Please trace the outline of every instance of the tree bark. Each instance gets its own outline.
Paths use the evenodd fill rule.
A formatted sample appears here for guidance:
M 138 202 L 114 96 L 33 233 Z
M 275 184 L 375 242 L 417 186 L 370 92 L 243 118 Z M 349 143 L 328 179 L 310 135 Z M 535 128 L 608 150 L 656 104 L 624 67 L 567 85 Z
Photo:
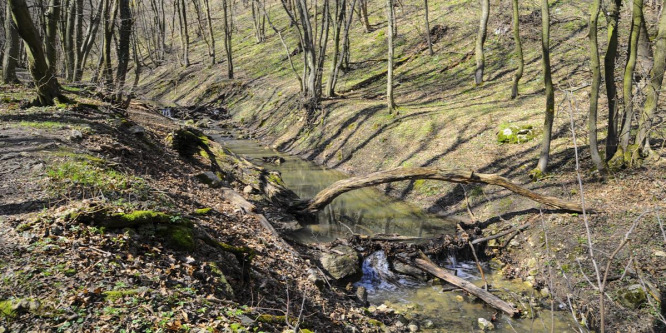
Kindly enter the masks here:
M 489 0 L 480 0 L 481 4 L 481 13 L 478 32 L 476 41 L 475 54 L 476 63 L 475 76 L 475 84 L 480 85 L 483 81 L 483 77 L 485 62 L 484 50 L 483 49 L 486 38 L 487 32 L 487 25 L 489 14 Z
M 12 21 L 11 1 L 6 6 L 4 21 L 5 36 L 5 40 L 2 65 L 3 73 L 2 79 L 4 84 L 9 84 L 20 83 L 16 74 L 16 68 L 18 64 L 19 50 L 19 36 L 16 27 Z
M 395 108 L 395 105 L 393 93 L 393 61 L 394 55 L 393 36 L 394 30 L 393 26 L 395 22 L 393 16 L 394 13 L 393 8 L 393 0 L 387 0 L 388 32 L 387 38 L 388 48 L 388 57 L 387 65 L 388 69 L 387 74 L 387 106 L 389 114 L 391 114 Z
M 95 16 L 91 15 L 91 19 L 86 32 L 86 36 L 83 42 L 79 51 L 81 53 L 81 57 L 77 61 L 76 66 L 75 81 L 80 81 L 82 77 L 84 68 L 91 50 L 95 42 L 95 37 L 97 36 L 97 32 L 99 28 L 102 15 L 104 7 L 104 0 L 101 0 L 97 8 Z M 93 77 L 97 77 L 94 74 Z
M 206 12 L 208 28 L 211 41 L 210 55 L 211 59 L 211 65 L 214 65 L 216 62 L 215 41 L 214 31 L 213 29 L 210 9 L 209 2 L 209 0 L 204 0 L 204 4 Z
M 514 78 L 512 86 L 511 99 L 515 99 L 518 95 L 518 85 L 524 71 L 524 62 L 521 39 L 520 40 L 519 17 L 519 5 L 518 0 L 512 0 L 513 18 L 513 31 L 515 46 L 515 52 L 518 59 L 518 67 L 516 72 Z
M 224 45 L 226 53 L 227 63 L 227 76 L 230 80 L 234 78 L 234 72 L 232 50 L 232 28 L 231 9 L 229 0 L 223 0 L 224 29 Z
M 590 64 L 592 72 L 592 81 L 590 95 L 590 102 L 588 118 L 588 132 L 591 158 L 597 169 L 601 172 L 605 172 L 605 164 L 599 153 L 597 135 L 597 121 L 598 101 L 599 89 L 601 80 L 600 63 L 597 34 L 598 26 L 598 19 L 600 8 L 600 0 L 594 0 L 591 9 L 589 28 L 590 56 Z
M 52 67 L 52 71 L 55 75 L 55 68 L 57 59 L 56 46 L 57 29 L 57 25 L 60 15 L 60 0 L 50 0 L 48 5 L 49 7 L 46 13 L 45 46 L 44 48 L 46 57 L 46 61 L 49 67 Z
M 611 0 L 609 3 L 607 17 L 608 44 L 604 58 L 604 78 L 606 86 L 606 91 L 608 107 L 608 120 L 606 146 L 606 161 L 610 160 L 614 155 L 617 149 L 617 110 L 618 106 L 617 99 L 617 90 L 615 84 L 615 63 L 617 58 L 619 13 L 622 0 Z
M 131 39 L 133 22 L 132 11 L 130 5 L 130 0 L 119 0 L 120 24 L 119 30 L 118 51 L 117 53 L 118 63 L 116 74 L 116 95 L 115 99 L 119 102 L 122 101 L 122 93 L 125 83 L 129 60 Z
M 361 0 L 357 3 L 359 3 L 359 18 L 361 21 L 363 25 L 365 32 L 368 33 L 371 31 L 371 27 L 369 21 L 367 6 L 367 1 L 369 0 Z
M 346 0 L 335 0 L 336 7 L 335 5 L 336 20 L 334 21 L 333 54 L 332 53 L 331 68 L 329 78 L 327 84 L 326 92 L 329 97 L 335 96 L 334 88 L 337 74 L 336 70 L 338 63 L 338 59 L 340 56 L 340 35 L 343 28 L 346 9 Z
M 536 179 L 546 172 L 549 159 L 549 155 L 552 132 L 552 128 L 554 119 L 554 90 L 552 82 L 550 61 L 549 42 L 550 35 L 549 12 L 549 7 L 548 0 L 542 0 L 541 10 L 542 14 L 542 62 L 546 99 L 545 117 L 542 142 L 540 156 L 537 167 L 533 173 Z
M 118 6 L 118 0 L 105 0 L 104 17 L 104 36 L 103 43 L 102 66 L 101 74 L 102 78 L 103 88 L 109 97 L 113 91 L 113 72 L 111 62 L 111 56 L 112 42 Z
M 628 53 L 628 59 L 626 64 L 623 82 L 623 96 L 624 102 L 623 123 L 620 132 L 620 146 L 623 152 L 627 150 L 629 143 L 631 127 L 634 115 L 633 100 L 633 90 L 634 73 L 637 60 L 637 52 L 641 26 L 643 23 L 643 15 L 642 11 L 643 5 L 643 0 L 633 0 L 632 17 L 632 21 Z
M 74 43 L 75 38 L 76 10 L 76 1 L 72 0 L 66 0 L 64 8 L 67 10 L 63 14 L 64 21 L 62 41 L 64 50 L 65 60 L 65 74 L 66 80 L 70 82 L 74 80 L 74 70 L 76 49 Z
M 424 16 L 425 14 L 425 20 L 426 38 L 429 51 L 429 55 L 434 55 L 432 44 L 431 33 L 430 35 L 429 15 L 428 0 L 424 0 L 424 7 L 425 11 Z
M 53 105 L 55 99 L 65 100 L 60 91 L 60 86 L 55 75 L 53 66 L 49 65 L 46 59 L 45 54 L 39 34 L 32 21 L 29 10 L 24 0 L 7 0 L 12 10 L 12 19 L 20 36 L 24 41 L 28 58 L 28 67 L 36 86 L 38 98 L 34 103 L 36 105 Z
M 650 80 L 647 87 L 646 100 L 643 111 L 639 119 L 639 127 L 635 142 L 638 146 L 638 151 L 647 156 L 651 151 L 649 140 L 649 135 L 657 108 L 662 84 L 666 67 L 666 14 L 662 12 L 659 19 L 658 32 L 655 42 L 654 59 L 654 63 L 650 72 Z
M 83 0 L 75 0 L 75 42 L 74 46 L 75 52 L 75 57 L 73 67 L 73 74 L 72 81 L 79 81 L 81 76 L 79 64 L 81 64 L 83 59 L 83 51 L 82 51 L 84 40 L 84 28 L 83 24 L 84 2 Z
M 335 95 L 335 89 L 339 72 L 342 67 L 345 57 L 349 50 L 348 46 L 349 44 L 349 32 L 353 17 L 354 10 L 353 9 L 358 1 L 354 0 L 351 5 L 351 9 L 348 14 L 349 16 L 346 23 L 344 27 L 343 39 L 342 48 L 338 55 L 337 60 L 334 64 L 333 70 L 329 81 L 331 86 L 329 90 L 329 96 Z M 341 9 L 346 11 L 346 7 Z
M 408 180 L 427 179 L 466 184 L 471 183 L 480 183 L 500 186 L 520 195 L 545 205 L 556 208 L 577 212 L 583 212 L 580 204 L 565 201 L 554 197 L 544 196 L 515 184 L 508 179 L 495 174 L 486 174 L 460 170 L 418 167 L 416 168 L 398 168 L 372 173 L 366 176 L 354 177 L 338 181 L 318 193 L 313 199 L 303 200 L 293 204 L 291 210 L 307 213 L 317 212 L 330 203 L 341 194 L 357 189 L 393 182 Z

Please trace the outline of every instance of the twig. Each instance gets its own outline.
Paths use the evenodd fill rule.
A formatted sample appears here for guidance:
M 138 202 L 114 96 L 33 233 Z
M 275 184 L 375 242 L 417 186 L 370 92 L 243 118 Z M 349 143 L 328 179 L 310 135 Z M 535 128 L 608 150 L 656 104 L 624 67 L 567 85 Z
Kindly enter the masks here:
M 472 253 L 476 263 L 478 269 L 484 282 L 484 288 L 487 292 L 488 288 L 488 285 L 484 272 L 477 256 L 476 253 L 475 249 L 472 243 L 468 241 L 468 244 L 472 251 Z
M 476 244 L 503 237 L 504 236 L 510 234 L 514 232 L 518 232 L 525 229 L 529 227 L 530 223 L 531 222 L 528 222 L 518 227 L 501 232 L 494 235 L 482 238 L 476 239 L 471 242 L 472 245 L 476 245 Z

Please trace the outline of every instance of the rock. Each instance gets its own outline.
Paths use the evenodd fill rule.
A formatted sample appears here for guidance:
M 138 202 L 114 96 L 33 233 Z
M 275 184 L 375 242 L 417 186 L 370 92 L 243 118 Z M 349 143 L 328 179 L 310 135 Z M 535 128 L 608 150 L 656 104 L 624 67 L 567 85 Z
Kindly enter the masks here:
M 422 328 L 428 329 L 432 329 L 434 326 L 434 324 L 432 320 L 425 320 L 422 325 L 424 327 Z
M 321 255 L 320 262 L 327 273 L 337 280 L 341 280 L 350 279 L 360 274 L 360 262 L 359 257 L 355 250 L 349 246 L 339 245 L 332 248 L 330 252 L 324 253 Z
M 250 185 L 248 185 L 244 187 L 243 192 L 244 193 L 248 195 L 253 193 L 254 192 L 254 188 Z
M 201 182 L 208 185 L 213 188 L 217 188 L 221 186 L 222 185 L 222 181 L 221 180 L 216 174 L 211 171 L 207 171 L 196 175 L 195 178 Z
M 55 236 L 59 236 L 62 235 L 63 231 L 63 228 L 59 226 L 56 225 L 50 229 L 50 233 Z
M 664 251 L 658 250 L 653 253 L 654 256 L 661 257 L 663 258 L 666 257 L 666 252 Z
M 145 128 L 142 128 L 144 127 L 137 125 L 133 125 L 135 126 L 132 126 L 128 129 L 130 133 L 134 134 L 135 135 L 143 135 L 145 132 Z
M 478 318 L 478 327 L 483 331 L 491 331 L 495 329 L 495 326 L 491 322 L 484 318 Z
M 635 284 L 627 287 L 619 292 L 619 302 L 626 307 L 633 309 L 637 309 L 638 308 L 647 301 L 647 296 L 645 291 L 640 284 Z
M 419 331 L 419 327 L 417 323 L 413 322 L 412 322 L 410 323 L 409 323 L 407 327 L 408 327 L 409 332 L 410 332 L 414 333 Z
M 393 270 L 394 270 L 399 273 L 422 279 L 426 277 L 422 271 L 414 267 L 405 264 L 397 260 L 393 262 Z
M 500 143 L 511 143 L 515 144 L 528 142 L 535 138 L 536 134 L 535 131 L 531 125 L 517 125 L 501 124 L 498 131 L 497 136 L 497 141 Z
M 356 290 L 356 294 L 357 300 L 363 304 L 364 305 L 368 304 L 367 296 L 368 298 L 368 296 L 366 288 L 362 286 L 359 286 Z
M 81 131 L 74 129 L 73 130 L 72 129 L 68 138 L 71 141 L 79 141 L 83 139 L 83 135 Z
M 309 269 L 308 272 L 308 278 L 307 276 L 308 281 L 312 282 L 318 289 L 322 289 L 325 285 L 325 281 L 321 278 L 320 277 L 317 271 L 313 269 Z
M 262 160 L 267 163 L 274 163 L 272 164 L 280 165 L 285 162 L 285 159 L 279 156 L 271 156 L 267 157 L 263 157 Z
M 390 308 L 385 304 L 381 304 L 376 308 L 376 312 L 383 313 L 393 313 L 395 312 L 394 309 Z

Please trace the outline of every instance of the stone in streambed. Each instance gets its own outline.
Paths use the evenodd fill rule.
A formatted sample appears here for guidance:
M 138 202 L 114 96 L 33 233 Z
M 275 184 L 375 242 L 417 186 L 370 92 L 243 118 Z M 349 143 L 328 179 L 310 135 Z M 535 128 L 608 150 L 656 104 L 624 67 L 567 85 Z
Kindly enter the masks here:
M 342 280 L 349 280 L 359 275 L 360 271 L 360 261 L 357 253 L 352 247 L 341 245 L 339 245 L 332 248 L 330 252 L 324 253 L 320 256 L 320 261 L 325 271 L 335 279 L 339 281 Z

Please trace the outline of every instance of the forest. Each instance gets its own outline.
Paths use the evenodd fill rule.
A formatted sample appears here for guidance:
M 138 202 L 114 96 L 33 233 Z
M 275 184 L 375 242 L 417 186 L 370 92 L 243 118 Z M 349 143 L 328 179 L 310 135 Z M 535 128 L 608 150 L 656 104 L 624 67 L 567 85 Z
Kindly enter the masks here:
M 666 65 L 666 15 L 659 0 L 0 0 L 0 60 L 0 332 L 612 332 L 666 332 L 666 159 L 665 98 L 661 93 Z

